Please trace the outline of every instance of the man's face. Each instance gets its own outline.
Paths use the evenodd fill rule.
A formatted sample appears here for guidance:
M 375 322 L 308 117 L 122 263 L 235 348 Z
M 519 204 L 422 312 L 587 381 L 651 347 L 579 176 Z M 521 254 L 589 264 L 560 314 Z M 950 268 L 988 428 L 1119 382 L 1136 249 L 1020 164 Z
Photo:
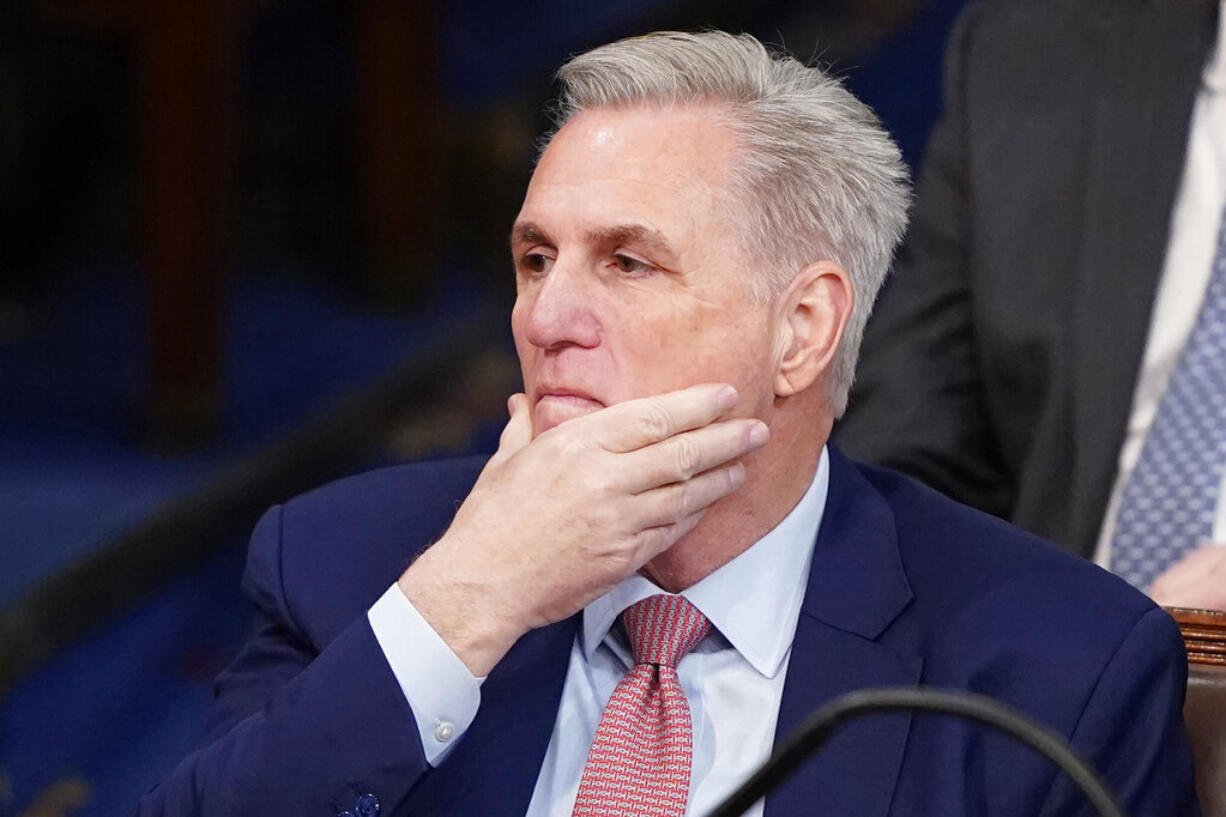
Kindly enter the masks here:
M 773 308 L 752 299 L 748 283 L 763 271 L 751 268 L 729 230 L 734 211 L 724 178 L 735 150 L 734 138 L 710 108 L 661 109 L 590 109 L 571 120 L 553 139 L 535 171 L 511 237 L 519 291 L 511 320 L 536 435 L 571 418 L 629 399 L 661 393 L 703 382 L 731 382 L 742 395 L 734 414 L 768 419 L 773 393 Z

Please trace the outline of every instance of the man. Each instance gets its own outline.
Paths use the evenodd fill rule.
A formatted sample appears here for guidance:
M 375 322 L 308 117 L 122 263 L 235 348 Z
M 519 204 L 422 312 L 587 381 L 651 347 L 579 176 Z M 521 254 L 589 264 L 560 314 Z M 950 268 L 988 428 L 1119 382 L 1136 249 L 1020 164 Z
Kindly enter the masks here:
M 868 110 L 822 72 L 771 54 L 749 36 L 662 34 L 602 46 L 563 67 L 562 124 L 541 157 L 511 235 L 519 295 L 511 318 L 526 390 L 510 399 L 510 419 L 493 459 L 396 468 L 345 480 L 268 512 L 253 536 L 247 582 L 264 626 L 218 683 L 218 718 L 205 744 L 142 802 L 141 813 L 481 815 L 704 814 L 731 792 L 808 713 L 838 694 L 867 686 L 930 684 L 990 693 L 1040 718 L 1101 766 L 1133 815 L 1195 815 L 1190 761 L 1180 719 L 1185 660 L 1172 620 L 1116 578 L 892 474 L 857 467 L 824 443 L 850 385 L 858 336 L 905 219 L 906 187 L 897 151 Z M 997 736 L 945 720 L 895 715 L 854 724 L 753 814 L 1076 814 L 1082 802 L 1043 760 Z
M 1226 456 L 1226 379 L 1220 366 L 1198 362 L 1226 360 L 1213 337 L 1218 308 L 1210 273 L 1226 261 L 1221 229 L 1226 193 L 1226 60 L 1219 0 L 1042 2 L 973 4 L 954 31 L 948 51 L 944 113 L 930 140 L 914 222 L 868 334 L 852 408 L 835 433 L 850 454 L 909 473 L 963 502 L 1000 516 L 1118 572 L 1165 604 L 1226 609 L 1226 548 L 1203 542 L 1226 542 L 1226 503 L 1219 501 Z

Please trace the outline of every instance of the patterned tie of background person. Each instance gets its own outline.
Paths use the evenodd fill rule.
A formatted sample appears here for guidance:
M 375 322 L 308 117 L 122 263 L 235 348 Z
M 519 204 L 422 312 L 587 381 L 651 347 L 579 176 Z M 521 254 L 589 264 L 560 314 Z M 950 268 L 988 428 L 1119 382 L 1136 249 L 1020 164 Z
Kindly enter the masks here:
M 1164 393 L 1140 457 L 1124 489 L 1112 542 L 1111 569 L 1144 591 L 1162 571 L 1210 537 L 1226 459 L 1226 213 L 1224 209 L 1211 276 L 1198 318 Z

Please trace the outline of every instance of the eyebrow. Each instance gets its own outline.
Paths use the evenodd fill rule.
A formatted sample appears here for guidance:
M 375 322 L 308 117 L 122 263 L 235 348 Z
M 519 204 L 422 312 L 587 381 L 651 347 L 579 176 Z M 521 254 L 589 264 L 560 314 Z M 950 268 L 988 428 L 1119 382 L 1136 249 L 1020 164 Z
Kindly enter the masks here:
M 623 245 L 632 244 L 641 246 L 654 253 L 668 256 L 672 260 L 676 254 L 665 237 L 658 231 L 641 224 L 629 223 L 589 231 L 585 236 L 588 241 L 601 244 Z M 537 243 L 554 244 L 544 229 L 533 222 L 518 222 L 513 226 L 510 239 L 512 244 Z
M 526 243 L 543 243 L 550 244 L 554 243 L 549 238 L 543 229 L 533 222 L 518 222 L 513 225 L 510 238 L 511 245 Z
M 641 246 L 655 254 L 666 255 L 671 259 L 675 257 L 672 247 L 660 232 L 640 224 L 624 224 L 588 232 L 587 238 L 598 243 L 606 243 L 616 245 L 625 245 L 629 244 Z

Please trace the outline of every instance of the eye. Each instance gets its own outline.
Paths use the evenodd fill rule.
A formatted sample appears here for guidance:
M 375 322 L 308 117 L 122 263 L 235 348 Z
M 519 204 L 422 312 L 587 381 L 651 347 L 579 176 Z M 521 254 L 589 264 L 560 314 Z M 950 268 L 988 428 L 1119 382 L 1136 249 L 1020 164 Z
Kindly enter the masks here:
M 651 274 L 657 270 L 654 266 L 638 259 L 622 254 L 616 254 L 612 256 L 616 268 L 620 271 L 634 277 L 639 277 Z
M 545 273 L 553 262 L 552 258 L 540 252 L 528 252 L 520 258 L 519 267 L 526 273 L 535 276 Z

